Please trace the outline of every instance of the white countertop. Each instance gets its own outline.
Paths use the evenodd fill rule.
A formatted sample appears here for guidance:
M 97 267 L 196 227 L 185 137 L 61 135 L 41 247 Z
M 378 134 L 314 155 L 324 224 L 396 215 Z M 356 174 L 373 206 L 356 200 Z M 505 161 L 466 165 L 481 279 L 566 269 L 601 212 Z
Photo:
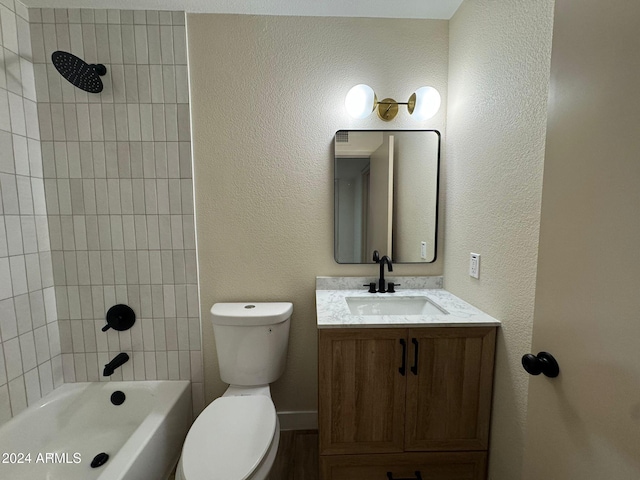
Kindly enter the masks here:
M 317 328 L 343 328 L 366 327 L 384 328 L 399 327 L 439 327 L 500 326 L 500 321 L 490 316 L 447 291 L 441 288 L 406 288 L 398 287 L 396 293 L 368 293 L 366 287 L 356 289 L 348 288 L 351 282 L 345 281 L 346 277 L 333 284 L 340 287 L 336 289 L 329 289 L 331 284 L 326 282 L 327 277 L 318 277 L 317 285 L 322 287 L 316 289 Z M 376 296 L 380 297 L 419 296 L 426 296 L 429 300 L 445 310 L 448 314 L 400 315 L 355 315 L 351 313 L 346 301 L 346 297 L 356 297 L 371 298 Z M 390 277 L 389 280 L 397 283 L 411 285 L 416 283 L 402 277 Z M 354 277 L 354 281 L 362 284 L 363 279 Z

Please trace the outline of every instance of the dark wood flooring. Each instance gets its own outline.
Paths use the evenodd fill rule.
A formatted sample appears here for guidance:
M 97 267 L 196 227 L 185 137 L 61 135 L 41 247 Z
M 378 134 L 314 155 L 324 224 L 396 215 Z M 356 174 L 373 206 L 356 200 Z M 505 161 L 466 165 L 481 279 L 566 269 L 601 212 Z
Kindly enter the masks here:
M 319 476 L 318 443 L 318 434 L 317 430 L 300 430 L 298 431 L 283 431 L 280 435 L 280 442 L 277 455 L 273 466 L 269 476 L 269 480 L 318 480 Z

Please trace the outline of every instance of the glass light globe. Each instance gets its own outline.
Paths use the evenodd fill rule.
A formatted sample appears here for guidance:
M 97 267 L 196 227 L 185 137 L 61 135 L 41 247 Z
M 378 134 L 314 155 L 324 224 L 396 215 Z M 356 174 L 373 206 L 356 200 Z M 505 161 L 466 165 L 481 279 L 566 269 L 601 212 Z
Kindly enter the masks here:
M 354 118 L 362 119 L 371 114 L 374 108 L 376 101 L 375 93 L 371 87 L 365 84 L 358 84 L 350 89 L 345 98 L 345 106 L 348 114 Z
M 411 115 L 417 120 L 425 120 L 434 116 L 439 110 L 441 103 L 441 97 L 438 91 L 434 87 L 426 86 L 418 89 L 412 96 L 415 95 L 415 106 Z

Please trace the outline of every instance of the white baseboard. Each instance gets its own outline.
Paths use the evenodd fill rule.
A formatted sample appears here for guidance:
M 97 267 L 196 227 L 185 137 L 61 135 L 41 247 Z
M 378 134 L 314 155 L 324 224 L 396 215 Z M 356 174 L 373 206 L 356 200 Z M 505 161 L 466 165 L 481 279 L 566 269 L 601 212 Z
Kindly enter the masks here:
M 278 412 L 278 416 L 280 424 L 280 431 L 293 430 L 318 430 L 318 411 L 289 411 L 287 412 Z

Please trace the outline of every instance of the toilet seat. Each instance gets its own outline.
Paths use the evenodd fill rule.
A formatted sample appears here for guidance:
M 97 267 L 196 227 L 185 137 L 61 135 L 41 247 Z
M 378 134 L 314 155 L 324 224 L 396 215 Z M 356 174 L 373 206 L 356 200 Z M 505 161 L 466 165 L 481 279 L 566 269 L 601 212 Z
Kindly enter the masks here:
M 275 407 L 269 397 L 262 395 L 220 397 L 212 402 L 198 417 L 189 431 L 183 447 L 181 462 L 181 472 L 184 480 L 247 480 L 259 465 L 268 451 L 275 433 L 277 422 Z

